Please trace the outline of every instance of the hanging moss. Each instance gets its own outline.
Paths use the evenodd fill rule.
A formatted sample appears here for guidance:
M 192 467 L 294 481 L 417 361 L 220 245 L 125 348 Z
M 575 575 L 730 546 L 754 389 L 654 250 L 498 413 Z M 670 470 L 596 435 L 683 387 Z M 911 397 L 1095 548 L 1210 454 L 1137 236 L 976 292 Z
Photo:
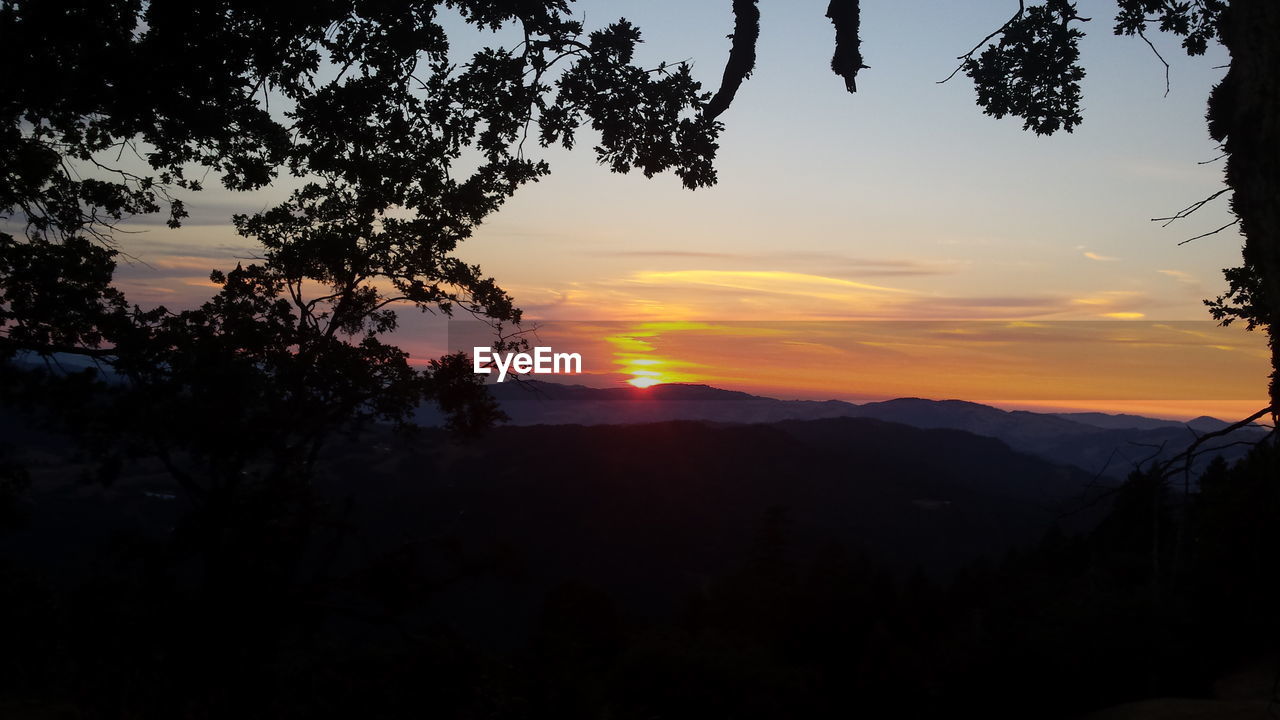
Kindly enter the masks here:
M 832 69 L 834 73 L 844 78 L 847 90 L 856 93 L 856 77 L 859 70 L 869 67 L 864 65 L 860 47 L 859 27 L 860 23 L 860 12 L 858 0 L 831 0 L 826 15 L 832 21 L 836 31 L 836 47 L 832 60 Z

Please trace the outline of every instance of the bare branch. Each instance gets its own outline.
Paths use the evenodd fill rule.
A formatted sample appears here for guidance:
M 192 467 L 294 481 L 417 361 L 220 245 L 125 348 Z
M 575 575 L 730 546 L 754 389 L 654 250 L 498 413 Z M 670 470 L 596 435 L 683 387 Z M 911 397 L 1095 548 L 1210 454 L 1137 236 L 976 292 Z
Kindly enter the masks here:
M 1187 465 L 1193 460 L 1199 447 L 1208 440 L 1226 435 L 1253 424 L 1254 422 L 1267 415 L 1274 415 L 1280 408 L 1269 406 L 1258 411 L 1246 418 L 1219 430 L 1210 432 L 1200 436 L 1183 452 L 1159 466 L 1159 471 L 1162 475 L 1168 473 L 1175 463 L 1185 460 Z
M 947 77 L 935 84 L 943 84 L 947 82 L 951 79 L 963 69 L 966 61 L 972 59 L 973 54 L 985 46 L 991 39 L 1004 32 L 1007 28 L 1024 15 L 1025 11 L 1025 0 L 1019 0 L 1019 8 L 1011 18 L 998 28 L 989 34 L 967 52 L 957 57 L 961 62 Z
M 1195 240 L 1210 236 L 1218 233 L 1229 228 L 1239 224 L 1240 221 L 1237 217 L 1237 219 L 1212 231 L 1208 232 L 1189 238 L 1178 243 L 1179 246 L 1187 244 Z
M 1205 165 L 1213 163 L 1224 158 L 1228 156 L 1228 153 L 1224 151 L 1219 155 L 1215 157 L 1205 161 L 1199 161 L 1195 164 L 1201 165 Z M 1221 144 L 1218 148 L 1221 149 Z
M 1140 28 L 1137 34 L 1147 45 L 1164 66 L 1165 85 L 1166 85 L 1164 96 L 1167 97 L 1170 91 L 1170 66 L 1169 64 L 1150 40 L 1145 34 L 1144 30 Z
M 1164 228 L 1176 221 L 1187 217 L 1194 213 L 1210 202 L 1228 192 L 1230 192 L 1231 188 L 1224 188 L 1207 197 L 1190 205 L 1171 216 L 1152 218 L 1151 221 L 1156 222 L 1164 222 Z

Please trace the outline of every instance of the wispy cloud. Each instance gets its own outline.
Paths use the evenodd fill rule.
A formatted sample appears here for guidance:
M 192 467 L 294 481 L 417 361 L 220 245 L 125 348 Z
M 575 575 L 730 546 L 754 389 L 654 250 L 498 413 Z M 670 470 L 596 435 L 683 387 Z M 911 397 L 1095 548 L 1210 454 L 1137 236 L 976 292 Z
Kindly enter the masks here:
M 1114 262 L 1120 260 L 1120 258 L 1102 255 L 1091 251 L 1083 251 L 1083 256 L 1091 260 L 1103 262 Z
M 757 320 L 991 320 L 1012 321 L 1114 318 L 1113 313 L 1150 313 L 1154 301 L 1139 291 L 1106 291 L 1075 297 L 1057 294 L 963 295 L 853 280 L 824 274 L 794 272 L 786 270 L 681 270 L 632 272 L 618 277 L 578 283 L 555 289 L 512 289 L 515 298 L 531 319 L 659 321 Z
M 1152 299 L 1140 291 L 1122 290 L 1100 292 L 1071 299 L 1069 303 L 1096 317 L 1114 319 L 1143 319 L 1152 304 Z
M 635 275 L 634 280 L 641 283 L 672 283 L 711 286 L 745 291 L 799 295 L 828 299 L 845 299 L 850 291 L 881 293 L 909 293 L 910 291 L 833 277 L 784 271 L 731 271 L 709 270 L 683 270 L 664 272 L 640 272 Z
M 604 251 L 592 253 L 599 256 L 630 258 L 663 258 L 686 259 L 690 258 L 711 259 L 744 259 L 752 256 L 738 253 L 671 250 L 629 250 L 627 251 Z
M 1172 278 L 1182 283 L 1189 284 L 1199 284 L 1195 277 L 1188 273 L 1182 271 L 1166 269 L 1161 269 L 1156 271 L 1161 274 Z
M 809 252 L 781 253 L 728 252 L 722 251 L 694 251 L 675 249 L 599 251 L 595 256 L 662 261 L 708 261 L 706 269 L 727 270 L 757 270 L 762 267 L 805 273 L 819 271 L 823 275 L 842 278 L 935 276 L 953 274 L 961 269 L 961 263 L 942 261 L 925 261 L 903 258 L 873 258 L 848 256 L 836 253 Z

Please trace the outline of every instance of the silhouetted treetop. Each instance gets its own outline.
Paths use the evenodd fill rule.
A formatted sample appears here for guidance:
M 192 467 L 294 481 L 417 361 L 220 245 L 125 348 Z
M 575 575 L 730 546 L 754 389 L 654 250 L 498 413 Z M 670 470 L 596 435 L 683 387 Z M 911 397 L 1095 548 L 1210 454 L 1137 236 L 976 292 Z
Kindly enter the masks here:
M 402 422 L 424 398 L 451 408 L 457 428 L 476 428 L 498 414 L 456 356 L 413 369 L 406 353 L 383 341 L 406 307 L 449 314 L 461 309 L 501 325 L 520 322 L 520 310 L 495 281 L 453 253 L 517 188 L 546 174 L 550 166 L 530 154 L 538 146 L 573 146 L 581 126 L 596 130 L 595 155 L 614 172 L 675 172 L 690 189 L 711 184 L 719 124 L 701 112 L 707 98 L 685 64 L 644 67 L 634 62 L 641 31 L 623 19 L 588 34 L 563 1 L 321 2 L 308 6 L 223 0 L 171 3 L 20 0 L 0 3 L 0 57 L 12 80 L 0 103 L 0 208 L 25 231 L 0 235 L 0 361 L 21 353 L 88 355 L 123 381 L 107 388 L 114 420 L 98 430 L 137 431 L 141 445 L 174 458 L 179 449 L 219 478 L 189 482 L 190 489 L 226 484 L 267 452 L 277 473 L 304 472 L 331 429 L 369 418 Z M 122 219 L 166 210 L 172 228 L 188 215 L 183 199 L 200 190 L 208 173 L 233 190 L 253 190 L 290 175 L 296 187 L 281 203 L 233 219 L 236 232 L 261 244 L 261 256 L 228 272 L 212 272 L 218 295 L 196 310 L 138 309 L 111 283 L 122 249 L 113 230 Z M 460 62 L 445 27 L 457 20 L 477 31 L 517 30 L 514 46 L 482 47 Z

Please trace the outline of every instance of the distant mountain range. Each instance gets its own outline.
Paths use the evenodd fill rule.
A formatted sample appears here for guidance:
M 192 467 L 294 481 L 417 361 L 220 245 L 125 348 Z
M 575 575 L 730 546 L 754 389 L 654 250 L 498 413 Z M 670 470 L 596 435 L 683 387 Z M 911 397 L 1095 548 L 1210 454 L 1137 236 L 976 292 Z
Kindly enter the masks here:
M 492 567 L 474 578 L 432 591 L 432 607 L 456 621 L 464 634 L 494 645 L 523 637 L 537 625 L 544 597 L 566 582 L 586 582 L 622 599 L 634 612 L 675 611 L 710 581 L 748 563 L 764 537 L 781 536 L 796 558 L 810 558 L 831 544 L 866 554 L 896 571 L 945 576 L 983 557 L 997 562 L 1009 549 L 1037 543 L 1054 526 L 1070 534 L 1090 528 L 1106 511 L 1109 487 L 1148 449 L 1133 442 L 1182 448 L 1193 433 L 1185 424 L 1138 418 L 1145 427 L 1111 429 L 1052 414 L 1009 412 L 974 403 L 909 399 L 863 404 L 777 400 L 697 385 L 667 385 L 640 391 L 526 383 L 498 386 L 495 393 L 515 422 L 471 440 L 435 428 L 405 434 L 374 426 L 358 438 L 335 438 L 317 463 L 316 490 L 326 502 L 360 509 L 351 515 L 359 537 L 333 572 L 354 572 L 361 557 L 423 563 L 443 577 L 461 568 Z M 110 487 L 84 481 L 90 468 L 66 439 L 35 432 L 19 416 L 0 413 L 0 431 L 23 462 L 39 469 L 31 490 L 22 500 L 23 526 L 0 539 L 0 549 L 56 576 L 80 577 L 118 537 L 164 538 L 181 523 L 187 504 L 162 466 L 146 460 L 130 464 Z M 1113 451 L 1122 456 L 1102 478 L 1097 471 Z M 439 419 L 424 408 L 423 425 Z
M 690 420 L 714 423 L 765 424 L 794 420 L 817 420 L 837 418 L 868 418 L 924 429 L 959 430 L 1002 441 L 1011 448 L 1057 464 L 1070 465 L 1100 478 L 1123 479 L 1138 465 L 1174 457 L 1202 435 L 1229 427 L 1229 423 L 1206 415 L 1184 422 L 1126 414 L 1014 412 L 968 401 L 907 398 L 861 404 L 842 401 L 783 400 L 696 384 L 663 384 L 644 389 L 621 387 L 605 389 L 530 380 L 488 386 L 514 425 L 626 425 Z M 1206 442 L 1193 469 L 1193 476 L 1218 454 L 1230 463 L 1247 453 L 1250 442 L 1258 440 L 1268 431 L 1255 426 Z M 441 426 L 443 419 L 435 405 L 423 405 L 414 417 L 420 425 Z M 66 369 L 80 368 L 88 361 L 70 355 L 58 361 Z
M 839 401 L 783 400 L 696 384 L 665 384 L 642 390 L 628 387 L 603 389 L 534 381 L 490 385 L 490 389 L 514 425 L 608 425 L 650 423 L 678 420 L 750 424 L 837 418 L 870 418 L 925 429 L 951 429 L 999 439 L 1015 450 L 1111 478 L 1123 478 L 1141 462 L 1173 457 L 1200 436 L 1229 426 L 1227 422 L 1207 416 L 1183 422 L 1132 415 L 1112 415 L 1101 413 L 1042 413 L 1006 410 L 967 401 L 906 398 L 861 404 Z M 1220 452 L 1229 461 L 1245 454 L 1247 446 L 1232 444 L 1261 437 L 1263 429 L 1251 428 L 1221 439 L 1209 440 L 1201 464 Z M 417 420 L 424 425 L 439 425 L 440 417 L 434 408 L 422 408 Z

